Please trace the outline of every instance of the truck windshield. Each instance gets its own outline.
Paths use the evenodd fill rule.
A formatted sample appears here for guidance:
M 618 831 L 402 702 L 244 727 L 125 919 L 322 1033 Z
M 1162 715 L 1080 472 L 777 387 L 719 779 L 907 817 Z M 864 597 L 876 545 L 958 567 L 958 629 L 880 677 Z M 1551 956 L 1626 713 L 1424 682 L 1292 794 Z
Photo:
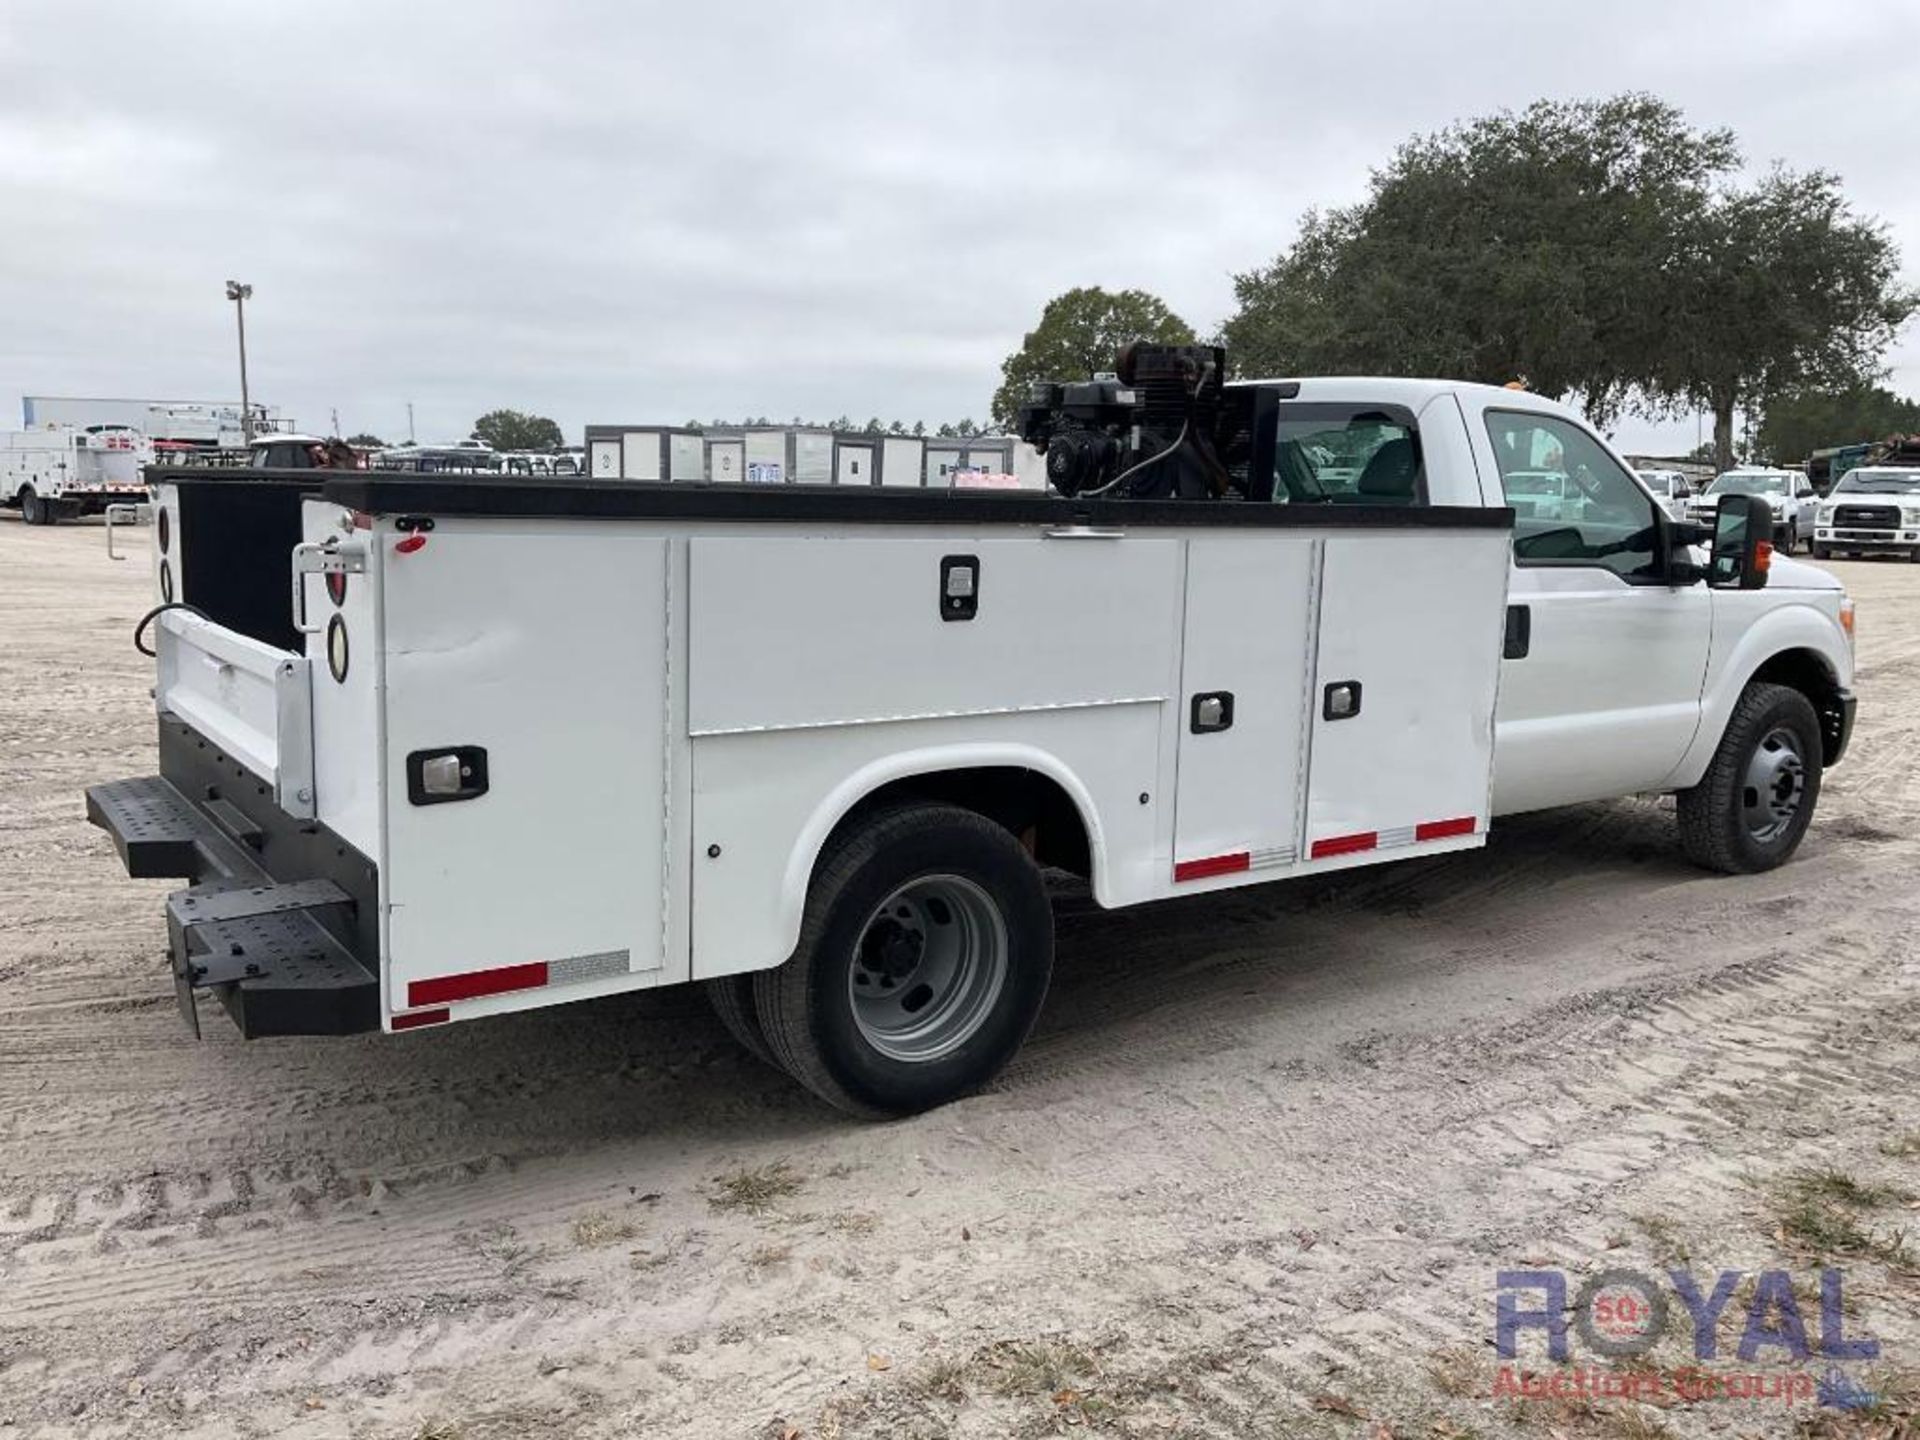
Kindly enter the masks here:
M 1784 494 L 1786 489 L 1785 477 L 1772 475 L 1744 474 L 1729 472 L 1718 477 L 1709 488 L 1707 493 L 1716 495 L 1737 494 L 1764 495 Z
M 1863 473 L 1856 471 L 1844 475 L 1835 487 L 1834 492 L 1890 494 L 1920 493 L 1920 468 L 1907 473 Z

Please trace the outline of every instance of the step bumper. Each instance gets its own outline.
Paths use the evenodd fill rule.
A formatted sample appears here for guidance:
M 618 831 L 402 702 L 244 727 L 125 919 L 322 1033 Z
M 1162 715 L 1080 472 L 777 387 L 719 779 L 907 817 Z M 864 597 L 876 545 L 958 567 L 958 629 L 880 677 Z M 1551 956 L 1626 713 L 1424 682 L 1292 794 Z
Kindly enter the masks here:
M 377 951 L 372 944 L 372 866 L 321 829 L 258 803 L 244 805 L 212 785 L 197 787 L 198 799 L 165 776 L 144 776 L 93 786 L 86 793 L 88 819 L 108 832 L 131 877 L 181 877 L 196 883 L 167 898 L 169 950 L 180 1011 L 196 1035 L 200 1034 L 198 994 L 211 991 L 246 1036 L 345 1034 L 380 1028 Z

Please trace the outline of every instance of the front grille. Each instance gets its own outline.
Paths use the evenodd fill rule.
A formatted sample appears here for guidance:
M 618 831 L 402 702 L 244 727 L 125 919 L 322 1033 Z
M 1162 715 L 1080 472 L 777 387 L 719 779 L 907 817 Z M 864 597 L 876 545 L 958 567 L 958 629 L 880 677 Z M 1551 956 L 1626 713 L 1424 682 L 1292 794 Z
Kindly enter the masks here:
M 1899 507 L 1885 506 L 1842 505 L 1836 508 L 1833 523 L 1838 526 L 1897 529 L 1901 521 Z

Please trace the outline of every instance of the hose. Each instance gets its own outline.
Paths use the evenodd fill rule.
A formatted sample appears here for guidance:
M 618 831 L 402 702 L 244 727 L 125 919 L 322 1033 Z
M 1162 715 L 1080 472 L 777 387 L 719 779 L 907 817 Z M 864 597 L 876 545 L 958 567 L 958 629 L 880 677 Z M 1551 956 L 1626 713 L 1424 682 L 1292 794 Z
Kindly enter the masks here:
M 1202 369 L 1187 397 L 1187 412 L 1180 430 L 1173 441 L 1160 452 L 1134 464 L 1103 485 L 1093 490 L 1081 492 L 1080 498 L 1097 497 L 1113 490 L 1128 478 L 1174 455 L 1187 440 L 1199 396 L 1216 369 L 1210 360 Z M 1225 472 L 1216 459 L 1213 464 L 1221 479 L 1225 479 Z
M 143 615 L 137 623 L 133 635 L 134 646 L 141 654 L 154 658 L 157 652 L 143 644 L 142 638 L 147 626 L 162 613 L 169 610 L 184 610 L 211 624 L 211 618 L 198 607 L 186 602 L 173 601 L 156 606 Z

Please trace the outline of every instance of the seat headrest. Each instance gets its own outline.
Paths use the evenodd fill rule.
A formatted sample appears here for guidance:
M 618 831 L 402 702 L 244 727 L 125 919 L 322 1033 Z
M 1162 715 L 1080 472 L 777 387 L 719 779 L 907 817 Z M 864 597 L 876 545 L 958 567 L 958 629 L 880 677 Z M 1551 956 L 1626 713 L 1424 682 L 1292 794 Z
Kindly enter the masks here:
M 1420 467 L 1420 460 L 1416 443 L 1412 437 L 1405 436 L 1388 441 L 1378 448 L 1369 459 L 1357 481 L 1358 494 L 1385 498 L 1410 499 L 1414 498 Z

